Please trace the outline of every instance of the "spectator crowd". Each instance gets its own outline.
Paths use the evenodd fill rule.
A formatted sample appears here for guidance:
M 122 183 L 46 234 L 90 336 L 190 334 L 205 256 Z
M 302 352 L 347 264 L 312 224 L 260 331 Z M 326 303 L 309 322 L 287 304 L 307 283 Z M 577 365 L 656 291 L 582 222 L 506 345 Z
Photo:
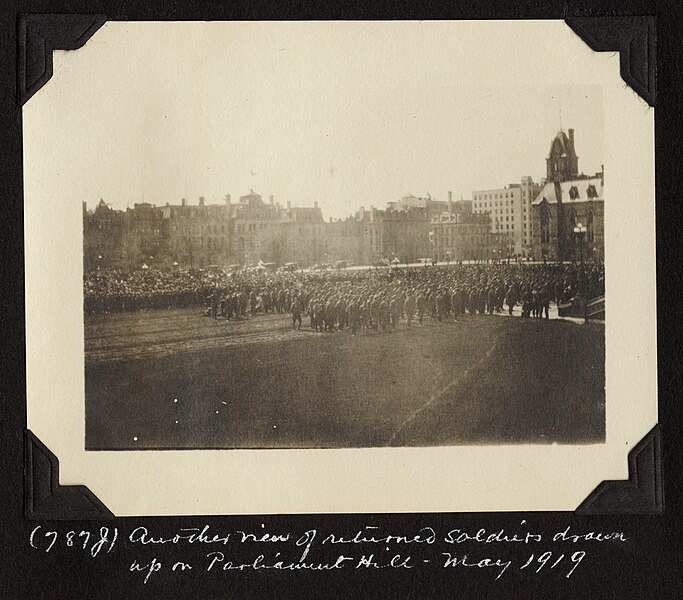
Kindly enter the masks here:
M 460 265 L 307 272 L 242 271 L 229 274 L 217 269 L 167 270 L 150 269 L 128 272 L 113 270 L 92 271 L 84 277 L 84 307 L 86 314 L 157 309 L 200 307 L 207 316 L 228 320 L 245 318 L 261 313 L 292 313 L 292 327 L 300 328 L 304 315 L 310 318 L 309 326 L 319 332 L 348 328 L 354 333 L 395 327 L 401 319 L 410 327 L 414 319 L 421 323 L 425 316 L 438 320 L 454 318 L 466 313 L 492 314 L 521 306 L 523 317 L 547 317 L 550 303 L 566 302 L 578 296 L 590 299 L 604 294 L 604 265 L 542 264 L 466 264 Z

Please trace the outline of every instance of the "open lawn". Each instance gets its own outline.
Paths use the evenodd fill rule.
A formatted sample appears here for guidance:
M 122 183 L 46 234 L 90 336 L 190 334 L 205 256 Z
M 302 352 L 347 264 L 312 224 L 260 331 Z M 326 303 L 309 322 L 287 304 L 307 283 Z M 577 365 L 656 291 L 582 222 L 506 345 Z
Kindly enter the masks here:
M 349 332 L 316 334 L 307 328 L 308 318 L 300 331 L 292 332 L 288 315 L 264 315 L 236 323 L 200 317 L 197 310 L 172 310 L 85 316 L 86 380 L 86 448 L 93 449 L 248 448 L 313 448 L 541 443 L 597 443 L 605 441 L 604 325 L 493 316 L 468 315 L 458 322 L 436 323 L 429 320 L 408 330 L 402 322 L 396 331 L 353 336 Z

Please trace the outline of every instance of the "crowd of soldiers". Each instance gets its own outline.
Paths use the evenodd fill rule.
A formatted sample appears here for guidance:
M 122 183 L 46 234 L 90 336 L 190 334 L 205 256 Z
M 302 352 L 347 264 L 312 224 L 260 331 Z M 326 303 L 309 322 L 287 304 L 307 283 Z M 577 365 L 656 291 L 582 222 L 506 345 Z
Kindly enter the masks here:
M 339 331 L 347 328 L 353 333 L 394 329 L 402 319 L 409 329 L 415 320 L 421 325 L 425 317 L 438 321 L 457 319 L 466 314 L 492 314 L 506 311 L 512 316 L 515 306 L 520 306 L 522 318 L 549 318 L 550 301 L 558 304 L 580 294 L 584 297 L 594 297 L 604 293 L 604 273 L 601 267 L 578 268 L 572 265 L 460 265 L 451 267 L 433 267 L 414 269 L 398 269 L 356 280 L 305 284 L 291 296 L 292 328 L 300 329 L 303 315 L 309 315 L 311 329 L 318 331 Z
M 170 271 L 152 270 L 130 274 L 97 271 L 84 281 L 85 310 L 91 312 L 203 306 L 205 316 L 228 320 L 245 319 L 258 314 L 291 314 L 293 328 L 300 329 L 306 316 L 310 328 L 318 332 L 348 330 L 354 334 L 393 329 L 403 320 L 410 329 L 415 321 L 422 324 L 426 317 L 436 320 L 457 319 L 466 314 L 492 314 L 506 311 L 510 314 L 520 305 L 522 318 L 548 318 L 550 304 L 569 300 L 578 295 L 589 298 L 604 294 L 604 270 L 602 265 L 542 264 L 489 265 L 456 265 L 441 267 L 394 268 L 318 273 L 218 273 L 206 270 Z

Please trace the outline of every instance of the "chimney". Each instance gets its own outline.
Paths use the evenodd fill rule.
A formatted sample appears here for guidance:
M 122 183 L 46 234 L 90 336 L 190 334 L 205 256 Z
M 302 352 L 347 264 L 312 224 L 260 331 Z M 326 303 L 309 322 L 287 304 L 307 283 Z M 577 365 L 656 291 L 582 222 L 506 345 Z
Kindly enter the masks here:
M 227 193 L 225 197 L 225 201 L 228 206 L 231 204 L 231 194 L 229 193 Z
M 452 202 L 452 191 L 448 191 L 448 198 L 449 202 Z
M 574 129 L 572 128 L 571 127 L 568 131 L 570 146 L 571 149 L 574 150 Z
M 454 212 L 453 208 L 454 209 L 452 197 L 452 191 L 449 191 L 448 194 L 448 209 L 449 213 L 453 213 Z
M 181 204 L 182 206 L 186 206 L 186 199 L 184 198 L 181 199 Z
M 270 204 L 273 205 L 274 205 L 274 196 L 272 193 L 269 197 Z
M 316 201 L 314 201 L 314 208 L 317 209 L 318 207 L 318 202 Z
M 199 206 L 204 206 L 205 199 L 204 196 L 200 196 L 199 199 Z

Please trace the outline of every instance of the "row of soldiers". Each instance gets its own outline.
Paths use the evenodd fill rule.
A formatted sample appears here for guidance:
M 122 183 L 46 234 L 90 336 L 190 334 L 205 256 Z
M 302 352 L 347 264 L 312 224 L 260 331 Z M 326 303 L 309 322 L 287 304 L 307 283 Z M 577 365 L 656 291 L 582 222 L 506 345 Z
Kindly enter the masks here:
M 307 314 L 310 319 L 310 327 L 318 332 L 350 329 L 352 333 L 393 329 L 397 327 L 400 319 L 405 319 L 408 329 L 416 319 L 421 325 L 426 316 L 437 321 L 448 319 L 456 320 L 465 314 L 492 314 L 502 312 L 506 303 L 510 315 L 519 302 L 522 306 L 522 316 L 549 317 L 550 294 L 547 285 L 540 284 L 526 286 L 522 291 L 515 282 L 506 288 L 504 282 L 495 282 L 489 285 L 473 285 L 459 284 L 431 286 L 427 283 L 416 286 L 404 286 L 401 281 L 383 287 L 373 286 L 361 286 L 359 290 L 345 285 L 327 286 L 320 290 L 303 289 L 294 295 L 291 303 L 292 325 L 293 329 L 301 329 L 303 315 Z
M 349 329 L 352 333 L 394 329 L 403 318 L 410 328 L 415 319 L 421 324 L 426 316 L 435 320 L 456 319 L 465 314 L 492 314 L 506 310 L 512 316 L 514 307 L 521 306 L 521 317 L 549 318 L 550 301 L 558 303 L 577 294 L 604 293 L 604 272 L 594 266 L 588 271 L 579 270 L 572 265 L 459 265 L 448 268 L 433 267 L 384 271 L 364 271 L 332 276 L 300 274 L 231 281 L 226 290 L 215 290 L 208 315 L 229 319 L 270 312 L 276 313 L 291 312 L 293 329 L 301 329 L 304 316 L 309 316 L 311 329 L 319 332 Z

